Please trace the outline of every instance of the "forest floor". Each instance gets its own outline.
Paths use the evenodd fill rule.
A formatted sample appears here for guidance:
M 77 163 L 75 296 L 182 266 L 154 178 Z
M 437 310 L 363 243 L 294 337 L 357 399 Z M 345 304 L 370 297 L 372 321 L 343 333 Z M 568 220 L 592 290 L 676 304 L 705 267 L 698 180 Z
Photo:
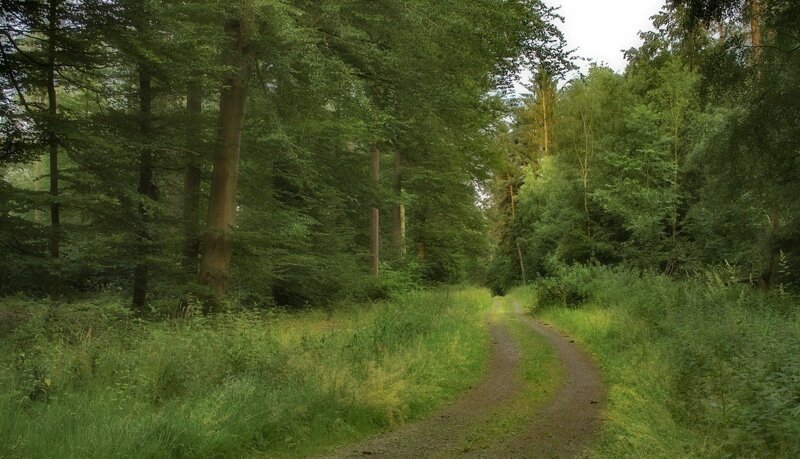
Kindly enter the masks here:
M 567 336 L 525 314 L 519 301 L 495 298 L 488 325 L 491 338 L 491 354 L 485 376 L 459 399 L 428 418 L 336 452 L 330 457 L 447 457 L 454 456 L 495 457 L 576 457 L 581 455 L 594 438 L 600 426 L 604 391 L 599 373 L 590 357 Z

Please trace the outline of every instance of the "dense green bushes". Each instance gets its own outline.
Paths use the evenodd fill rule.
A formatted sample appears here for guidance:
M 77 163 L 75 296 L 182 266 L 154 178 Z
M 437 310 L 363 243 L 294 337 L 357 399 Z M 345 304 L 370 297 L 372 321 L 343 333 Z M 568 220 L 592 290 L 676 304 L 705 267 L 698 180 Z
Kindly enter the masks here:
M 604 440 L 596 451 L 600 456 L 617 457 L 635 453 L 643 457 L 708 456 L 740 456 L 797 457 L 800 453 L 800 309 L 796 298 L 775 293 L 767 295 L 740 284 L 730 284 L 717 272 L 682 281 L 675 281 L 661 276 L 597 267 L 578 267 L 565 271 L 564 291 L 574 289 L 575 278 L 585 282 L 579 290 L 588 294 L 587 303 L 577 309 L 562 298 L 554 299 L 550 287 L 560 279 L 542 280 L 536 287 L 515 292 L 523 298 L 541 298 L 539 314 L 580 339 L 597 355 L 609 385 L 608 427 Z
M 255 453 L 299 455 L 321 450 L 390 427 L 425 414 L 472 383 L 482 370 L 487 344 L 482 316 L 491 300 L 486 292 L 473 290 L 408 294 L 394 301 L 365 306 L 352 304 L 295 314 L 241 313 L 153 324 L 126 319 L 128 310 L 111 302 L 65 306 L 48 310 L 20 299 L 3 301 L 0 313 L 22 317 L 0 339 L 0 457 L 192 457 L 239 456 Z

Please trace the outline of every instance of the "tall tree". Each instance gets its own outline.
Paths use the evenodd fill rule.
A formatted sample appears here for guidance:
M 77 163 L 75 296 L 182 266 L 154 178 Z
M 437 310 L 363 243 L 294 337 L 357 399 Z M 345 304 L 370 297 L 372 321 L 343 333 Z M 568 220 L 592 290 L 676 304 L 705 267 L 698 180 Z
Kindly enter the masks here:
M 139 248 L 139 259 L 134 269 L 133 290 L 132 302 L 134 309 L 140 313 L 144 313 L 148 290 L 150 268 L 151 242 L 150 216 L 152 204 L 158 198 L 154 175 L 154 153 L 150 144 L 152 133 L 153 103 L 153 95 L 151 71 L 147 67 L 148 63 L 141 63 L 138 69 L 138 120 L 141 149 L 139 155 L 139 180 L 137 190 L 141 197 L 138 204 L 139 222 L 138 238 Z
M 50 0 L 48 4 L 47 23 L 47 83 L 48 105 L 48 139 L 51 201 L 50 208 L 51 231 L 50 240 L 50 257 L 56 261 L 60 256 L 61 227 L 59 193 L 59 140 L 57 136 L 55 125 L 57 124 L 58 104 L 56 88 L 56 46 L 60 20 L 59 18 L 60 0 Z M 56 265 L 53 271 L 51 279 L 51 299 L 59 299 L 61 292 L 61 283 L 60 268 Z
M 186 108 L 187 116 L 185 165 L 183 215 L 183 261 L 186 268 L 192 271 L 197 269 L 198 258 L 200 254 L 200 191 L 202 176 L 202 171 L 200 163 L 200 153 L 203 149 L 202 131 L 201 126 L 203 96 L 200 81 L 196 78 L 192 78 L 187 84 Z
M 392 212 L 392 243 L 396 256 L 401 259 L 405 256 L 406 250 L 406 208 L 403 199 L 403 178 L 404 164 L 402 151 L 398 148 L 395 152 L 394 165 L 394 178 L 392 188 L 394 198 L 394 202 Z
M 252 39 L 255 13 L 252 0 L 240 0 L 231 8 L 224 27 L 227 42 L 224 48 L 222 60 L 226 70 L 220 93 L 219 110 L 207 223 L 200 266 L 200 281 L 211 288 L 216 295 L 225 295 L 229 288 L 234 226 L 236 217 L 236 201 L 238 185 L 239 159 L 249 80 L 251 76 L 254 54 Z

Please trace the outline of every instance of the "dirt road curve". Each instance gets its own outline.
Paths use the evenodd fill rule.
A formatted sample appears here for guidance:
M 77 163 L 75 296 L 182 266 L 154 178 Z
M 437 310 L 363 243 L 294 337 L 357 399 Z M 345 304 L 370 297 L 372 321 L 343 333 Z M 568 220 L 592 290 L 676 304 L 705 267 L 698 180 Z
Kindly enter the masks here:
M 604 396 L 602 383 L 598 372 L 592 360 L 566 336 L 524 314 L 520 303 L 514 303 L 515 314 L 530 328 L 546 338 L 553 348 L 567 371 L 567 376 L 563 384 L 557 391 L 553 399 L 536 414 L 530 431 L 516 439 L 503 451 L 496 451 L 504 456 L 543 458 L 568 458 L 580 456 L 583 449 L 590 444 L 601 423 L 600 411 Z
M 519 320 L 547 339 L 564 365 L 566 378 L 552 400 L 544 405 L 533 417 L 529 430 L 487 450 L 477 451 L 465 449 L 466 436 L 487 421 L 490 412 L 517 396 L 525 387 L 520 378 L 521 355 L 519 347 L 505 326 L 492 322 L 488 324 L 492 342 L 491 355 L 486 375 L 479 384 L 466 392 L 462 398 L 428 418 L 357 445 L 340 450 L 331 457 L 451 457 L 455 456 L 556 458 L 580 456 L 581 452 L 591 441 L 600 424 L 600 410 L 603 394 L 600 378 L 590 358 L 558 332 L 526 316 L 519 304 L 514 304 L 513 320 Z M 502 308 L 504 300 L 497 298 L 493 307 Z

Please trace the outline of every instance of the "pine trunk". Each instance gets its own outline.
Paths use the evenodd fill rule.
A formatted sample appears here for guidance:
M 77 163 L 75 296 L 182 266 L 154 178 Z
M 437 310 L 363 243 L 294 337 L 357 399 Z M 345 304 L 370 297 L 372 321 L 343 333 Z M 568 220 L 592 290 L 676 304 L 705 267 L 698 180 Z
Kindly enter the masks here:
M 762 38 L 761 21 L 762 11 L 761 0 L 749 0 L 751 36 L 751 43 L 753 50 L 753 55 L 754 63 L 757 64 L 761 62 L 762 52 Z
M 393 187 L 393 191 L 396 202 L 393 210 L 392 227 L 392 244 L 399 259 L 402 259 L 405 255 L 406 250 L 405 246 L 406 232 L 406 218 L 405 207 L 402 201 L 403 182 L 402 177 L 403 158 L 401 151 L 395 152 L 395 174 Z
M 149 278 L 149 259 L 151 252 L 151 237 L 149 228 L 151 217 L 148 208 L 149 202 L 157 199 L 154 178 L 153 151 L 149 144 L 152 134 L 152 103 L 153 99 L 152 86 L 152 80 L 149 70 L 140 65 L 139 70 L 139 125 L 141 142 L 140 159 L 140 168 L 138 192 L 140 196 L 139 206 L 138 253 L 139 260 L 134 271 L 134 280 L 132 304 L 135 311 L 141 315 L 145 310 Z
M 523 254 L 519 240 L 514 236 L 514 241 L 516 248 L 520 268 L 520 272 L 522 277 L 523 285 L 527 285 L 527 277 Z M 512 182 L 509 185 L 509 192 L 511 207 L 512 219 L 515 219 L 516 215 L 516 204 L 515 191 Z M 509 177 L 509 181 L 512 179 Z
M 185 164 L 183 219 L 184 223 L 184 242 L 183 255 L 184 267 L 189 271 L 197 271 L 197 266 L 200 246 L 199 225 L 200 193 L 201 180 L 200 155 L 202 144 L 200 124 L 202 111 L 202 91 L 198 80 L 191 80 L 187 88 L 187 132 Z
M 548 157 L 550 153 L 550 149 L 549 147 L 550 143 L 549 126 L 549 119 L 547 102 L 547 98 L 549 95 L 549 91 L 543 89 L 541 95 L 542 106 L 543 128 L 543 132 L 544 136 L 543 143 L 544 156 Z
M 51 203 L 50 204 L 51 229 L 49 241 L 50 256 L 54 261 L 59 259 L 61 238 L 60 231 L 59 173 L 59 155 L 58 140 L 55 130 L 58 109 L 55 76 L 56 63 L 55 58 L 55 42 L 57 29 L 59 0 L 50 0 L 48 14 L 48 55 L 47 78 L 48 108 L 48 141 Z M 61 292 L 61 278 L 58 263 L 57 262 L 51 274 L 50 295 L 52 300 L 59 300 Z
M 376 277 L 380 275 L 380 212 L 377 204 L 371 209 L 370 220 L 370 271 L 372 275 Z M 377 148 L 373 148 L 371 156 L 371 176 L 377 190 L 380 178 L 380 152 Z
M 519 242 L 517 239 L 516 243 L 516 247 L 521 271 L 523 286 L 527 285 L 527 277 L 523 253 Z
M 768 271 L 766 277 L 763 281 L 763 285 L 766 290 L 770 289 L 778 283 L 780 275 L 780 267 L 781 249 L 779 240 L 782 229 L 781 220 L 781 211 L 774 207 L 770 212 L 769 217 L 771 242 L 770 247 Z
M 240 4 L 242 8 L 238 19 L 225 23 L 225 34 L 228 40 L 227 48 L 223 55 L 223 64 L 228 68 L 234 68 L 235 71 L 225 76 L 221 89 L 210 198 L 207 219 L 207 225 L 199 271 L 199 281 L 209 287 L 218 296 L 225 296 L 229 289 L 232 249 L 236 212 L 236 198 L 238 186 L 238 175 L 240 151 L 247 96 L 248 82 L 252 66 L 252 50 L 250 44 L 250 32 L 247 22 L 252 16 L 252 0 L 242 0 Z M 211 302 L 209 306 L 214 307 L 216 302 Z

